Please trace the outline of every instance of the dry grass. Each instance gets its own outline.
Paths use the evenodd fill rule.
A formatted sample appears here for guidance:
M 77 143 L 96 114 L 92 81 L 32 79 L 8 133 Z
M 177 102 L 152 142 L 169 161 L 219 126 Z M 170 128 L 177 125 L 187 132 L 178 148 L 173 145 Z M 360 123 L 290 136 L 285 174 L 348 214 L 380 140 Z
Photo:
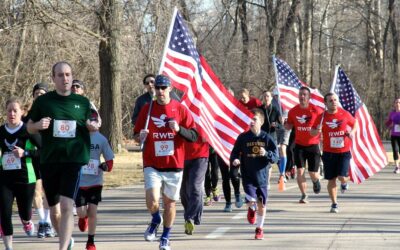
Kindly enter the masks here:
M 137 184 L 139 183 L 143 183 L 143 177 L 142 156 L 142 152 L 124 152 L 126 153 L 115 154 L 114 165 L 112 172 L 104 174 L 104 188 L 111 188 L 121 186 Z

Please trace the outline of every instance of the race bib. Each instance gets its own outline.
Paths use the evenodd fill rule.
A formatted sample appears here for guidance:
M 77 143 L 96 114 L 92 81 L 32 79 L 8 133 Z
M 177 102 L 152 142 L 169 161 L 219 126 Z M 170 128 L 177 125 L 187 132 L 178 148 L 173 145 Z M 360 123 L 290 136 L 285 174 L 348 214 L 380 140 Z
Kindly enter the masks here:
M 53 136 L 55 137 L 62 138 L 75 138 L 76 130 L 76 121 L 70 120 L 54 120 L 53 132 Z
M 331 137 L 330 140 L 330 144 L 331 148 L 343 148 L 344 146 L 344 137 Z
M 394 127 L 394 132 L 398 133 L 399 131 L 400 133 L 400 125 L 399 124 L 395 124 Z
M 82 174 L 91 175 L 98 175 L 99 171 L 99 160 L 90 159 L 88 164 L 83 166 L 81 172 L 82 170 Z
M 13 153 L 4 153 L 2 157 L 2 162 L 3 170 L 16 170 L 21 169 L 21 159 L 16 157 L 15 157 Z
M 155 144 L 155 155 L 158 156 L 169 156 L 174 154 L 174 142 L 172 141 L 156 141 Z

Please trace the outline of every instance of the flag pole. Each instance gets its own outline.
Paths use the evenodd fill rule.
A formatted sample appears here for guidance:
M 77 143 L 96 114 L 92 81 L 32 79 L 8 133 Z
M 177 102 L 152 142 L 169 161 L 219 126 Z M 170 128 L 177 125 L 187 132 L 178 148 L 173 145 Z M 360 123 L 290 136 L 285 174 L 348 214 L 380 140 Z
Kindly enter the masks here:
M 281 116 L 283 116 L 282 107 L 280 97 L 280 93 L 278 85 L 278 79 L 279 81 L 278 74 L 276 63 L 276 59 L 275 55 L 272 56 L 275 73 L 275 76 L 276 88 L 278 92 L 278 98 L 279 110 L 281 114 Z
M 178 11 L 177 7 L 174 7 L 174 11 L 172 17 L 169 29 L 168 34 L 166 38 L 166 42 L 165 43 L 163 52 L 162 56 L 162 60 L 160 64 L 159 70 L 159 74 L 161 74 L 163 70 L 162 65 L 164 65 L 166 58 L 167 49 L 169 44 L 168 44 L 170 40 L 169 37 L 171 36 L 174 25 L 174 21 L 176 17 Z
M 330 87 L 330 92 L 333 93 L 334 93 L 334 89 L 337 81 L 337 76 L 338 70 L 340 66 L 341 65 L 336 65 L 335 69 L 334 78 L 332 83 Z

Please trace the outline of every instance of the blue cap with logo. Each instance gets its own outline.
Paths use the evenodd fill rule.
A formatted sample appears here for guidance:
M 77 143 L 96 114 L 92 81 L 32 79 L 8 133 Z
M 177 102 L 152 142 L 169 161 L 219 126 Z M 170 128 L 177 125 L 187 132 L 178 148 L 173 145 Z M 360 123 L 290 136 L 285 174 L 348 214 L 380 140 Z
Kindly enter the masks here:
M 169 77 L 168 77 L 164 75 L 157 75 L 155 79 L 155 86 L 165 86 L 169 87 L 171 84 Z

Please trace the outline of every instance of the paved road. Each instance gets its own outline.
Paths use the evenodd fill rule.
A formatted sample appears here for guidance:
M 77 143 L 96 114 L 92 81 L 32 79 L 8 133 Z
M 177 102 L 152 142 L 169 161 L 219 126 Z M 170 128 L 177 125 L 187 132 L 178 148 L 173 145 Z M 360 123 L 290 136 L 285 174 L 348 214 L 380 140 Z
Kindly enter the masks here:
M 277 184 L 272 185 L 265 225 L 265 239 L 261 241 L 254 240 L 254 226 L 247 225 L 245 208 L 235 210 L 231 213 L 223 213 L 223 202 L 215 203 L 211 206 L 205 208 L 203 219 L 203 225 L 197 226 L 194 236 L 188 236 L 183 233 L 182 209 L 179 205 L 177 220 L 172 232 L 172 249 L 176 250 L 217 249 L 391 249 L 400 249 L 400 175 L 392 174 L 391 165 L 361 185 L 352 185 L 347 193 L 339 196 L 339 204 L 340 214 L 329 214 L 330 204 L 325 188 L 320 195 L 310 195 L 310 204 L 298 204 L 299 193 L 296 183 L 292 180 L 287 183 L 287 190 L 282 193 L 277 192 Z M 134 186 L 104 191 L 104 200 L 101 204 L 99 213 L 100 219 L 96 238 L 98 250 L 158 249 L 158 242 L 151 243 L 143 241 L 143 233 L 149 220 L 149 216 L 144 207 L 144 192 L 142 186 Z M 18 219 L 15 215 L 14 220 L 16 227 L 14 250 L 57 249 L 56 239 L 46 239 L 28 238 L 23 235 Z M 85 249 L 86 234 L 80 233 L 76 226 L 74 236 L 77 242 L 74 249 Z M 326 187 L 326 180 L 322 183 Z M 0 243 L 0 250 L 4 246 Z

